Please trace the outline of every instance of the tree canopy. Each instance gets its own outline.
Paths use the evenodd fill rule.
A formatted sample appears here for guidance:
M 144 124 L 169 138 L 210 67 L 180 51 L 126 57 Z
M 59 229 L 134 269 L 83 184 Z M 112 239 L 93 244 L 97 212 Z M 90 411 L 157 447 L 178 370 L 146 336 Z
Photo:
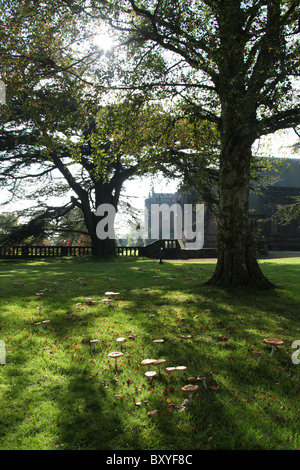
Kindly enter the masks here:
M 49 220 L 59 220 L 75 208 L 81 209 L 94 254 L 114 255 L 114 240 L 100 240 L 96 233 L 97 224 L 101 218 L 97 216 L 96 209 L 102 204 L 110 204 L 117 210 L 123 183 L 134 175 L 150 171 L 153 166 L 153 149 L 164 136 L 168 123 L 160 107 L 145 100 L 144 96 L 120 93 L 108 97 L 108 91 L 97 85 L 99 64 L 95 67 L 95 58 L 109 68 L 105 55 L 90 43 L 85 47 L 84 42 L 89 35 L 85 32 L 79 34 L 80 19 L 75 21 L 69 10 L 64 9 L 58 13 L 50 6 L 33 2 L 14 2 L 17 8 L 3 14 L 6 34 L 14 38 L 1 51 L 3 63 L 7 63 L 5 76 L 8 92 L 7 105 L 1 109 L 2 117 L 0 137 L 2 152 L 0 156 L 2 186 L 7 189 L 14 200 L 27 198 L 37 202 L 36 210 L 29 209 L 32 219 L 28 225 L 19 227 L 10 239 L 20 242 L 22 238 L 42 236 L 49 227 Z M 70 192 L 70 200 L 62 207 L 48 206 L 42 199 L 66 194 Z M 72 50 L 78 42 L 83 50 Z M 91 86 L 88 82 L 93 77 L 96 86 Z

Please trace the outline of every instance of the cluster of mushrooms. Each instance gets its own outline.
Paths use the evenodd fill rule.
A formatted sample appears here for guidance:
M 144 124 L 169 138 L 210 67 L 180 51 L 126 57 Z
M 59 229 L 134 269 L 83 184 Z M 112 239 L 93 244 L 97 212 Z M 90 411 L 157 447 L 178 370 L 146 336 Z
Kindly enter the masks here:
M 144 375 L 151 380 L 157 375 L 157 371 L 153 370 L 153 366 L 157 366 L 159 376 L 161 373 L 161 367 L 167 360 L 162 358 L 160 359 L 145 359 L 141 361 L 140 366 L 147 366 L 147 370 Z M 198 390 L 199 386 L 194 382 L 201 381 L 205 389 L 207 389 L 206 378 L 205 376 L 200 376 L 196 378 L 190 377 L 186 380 L 190 383 L 182 387 L 181 390 L 189 395 L 188 403 L 191 403 L 192 401 L 193 394 Z M 114 351 L 108 354 L 108 357 L 115 360 L 115 370 L 118 366 L 118 359 L 123 356 L 122 347 L 123 343 L 127 340 L 123 337 L 121 337 L 116 340 L 121 346 L 121 351 Z M 182 378 L 184 372 L 188 367 L 181 365 L 183 366 L 171 367 L 166 367 L 165 370 L 169 375 L 170 379 L 174 371 L 180 372 Z M 154 340 L 153 342 L 158 344 L 158 349 L 165 340 L 159 339 L 161 340 Z M 183 338 L 186 339 L 186 337 Z
M 186 380 L 191 382 L 181 388 L 182 392 L 189 394 L 188 404 L 192 402 L 193 394 L 198 390 L 199 386 L 194 382 L 201 381 L 206 391 L 208 389 L 205 376 L 200 376 L 196 378 L 190 377 Z M 142 360 L 140 364 L 143 366 L 147 366 L 148 370 L 145 372 L 145 376 L 151 380 L 157 375 L 157 371 L 151 370 L 153 365 L 158 367 L 158 373 L 161 374 L 161 365 L 167 361 L 162 358 L 160 359 L 146 359 Z M 263 343 L 271 346 L 271 356 L 273 356 L 277 346 L 283 345 L 283 341 L 276 338 L 267 338 L 263 340 Z M 115 369 L 117 369 L 117 359 L 123 356 L 122 347 L 123 343 L 127 340 L 123 337 L 119 337 L 121 338 L 117 338 L 117 342 L 119 342 L 121 346 L 121 351 L 115 351 L 108 354 L 109 357 L 115 360 Z M 165 369 L 171 378 L 174 371 L 179 371 L 183 378 L 183 372 L 188 368 L 185 366 L 179 366 L 175 367 L 166 367 Z M 160 351 L 161 344 L 165 341 L 162 339 L 152 341 L 158 345 L 158 350 Z M 213 386 L 209 388 L 213 391 L 218 390 L 218 386 Z M 186 336 L 181 337 L 186 340 L 190 338 L 190 335 Z

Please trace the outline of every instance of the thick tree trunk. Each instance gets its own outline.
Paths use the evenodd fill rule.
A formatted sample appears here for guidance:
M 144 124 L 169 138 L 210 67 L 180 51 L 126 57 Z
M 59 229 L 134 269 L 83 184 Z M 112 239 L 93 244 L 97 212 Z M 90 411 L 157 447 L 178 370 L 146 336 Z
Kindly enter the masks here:
M 231 139 L 223 144 L 221 152 L 220 167 L 219 196 L 218 237 L 218 259 L 216 269 L 212 277 L 206 284 L 225 288 L 244 287 L 253 287 L 259 289 L 269 289 L 275 286 L 263 275 L 256 258 L 256 248 L 249 224 L 249 182 L 250 176 L 251 142 L 243 143 L 239 138 Z
M 103 219 L 106 223 L 106 215 L 98 215 L 93 212 L 90 208 L 87 198 L 82 200 L 81 207 L 83 213 L 86 226 L 91 240 L 92 252 L 92 257 L 107 258 L 116 257 L 116 240 L 108 234 L 106 238 L 100 238 L 97 233 L 97 226 Z M 105 203 L 109 204 L 114 207 L 111 203 Z M 111 235 L 112 230 L 110 230 L 110 235 Z M 110 199 L 107 197 L 108 201 Z
M 116 243 L 114 239 L 111 239 L 107 238 L 103 240 L 102 240 L 96 237 L 91 237 L 92 249 L 92 255 L 93 257 L 104 258 L 111 258 L 116 256 Z
M 252 146 L 257 136 L 257 108 L 256 95 L 249 83 L 248 72 L 245 67 L 245 35 L 242 25 L 244 20 L 240 2 L 218 2 L 220 37 L 220 52 L 218 57 L 219 79 L 217 83 L 221 106 L 220 129 L 221 142 L 219 192 L 218 241 L 218 260 L 215 272 L 207 284 L 226 288 L 243 287 L 252 287 L 258 289 L 269 289 L 275 286 L 264 277 L 256 258 L 256 249 L 249 222 L 249 191 L 251 152 Z

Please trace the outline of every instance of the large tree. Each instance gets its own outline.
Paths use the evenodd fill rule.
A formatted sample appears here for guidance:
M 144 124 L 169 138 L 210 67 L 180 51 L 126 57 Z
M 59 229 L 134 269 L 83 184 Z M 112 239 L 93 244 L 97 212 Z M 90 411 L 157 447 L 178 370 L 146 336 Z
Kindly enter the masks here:
M 253 238 L 249 226 L 249 183 L 253 143 L 260 137 L 285 128 L 296 127 L 300 122 L 299 98 L 293 92 L 294 83 L 298 80 L 300 71 L 299 20 L 300 11 L 299 0 L 135 0 L 94 0 L 86 4 L 79 2 L 68 2 L 91 18 L 104 20 L 120 34 L 120 41 L 131 50 L 133 68 L 128 66 L 123 75 L 127 79 L 123 86 L 156 90 L 167 95 L 166 90 L 189 103 L 191 113 L 199 119 L 214 123 L 218 127 L 220 139 L 220 157 L 218 232 L 218 261 L 215 272 L 208 284 L 225 287 L 240 286 L 251 286 L 266 289 L 274 285 L 266 279 L 257 263 Z
M 0 145 L 1 185 L 9 191 L 11 199 L 15 201 L 27 199 L 35 200 L 36 208 L 30 210 L 30 222 L 11 234 L 10 239 L 20 242 L 24 239 L 36 238 L 46 233 L 51 220 L 58 220 L 76 207 L 80 209 L 90 238 L 94 255 L 110 256 L 115 254 L 115 240 L 110 236 L 101 240 L 96 226 L 107 216 L 96 211 L 100 205 L 108 204 L 117 212 L 121 190 L 125 181 L 149 167 L 143 153 L 143 148 L 156 142 L 161 131 L 155 118 L 158 112 L 153 106 L 149 107 L 140 96 L 107 95 L 104 87 L 109 75 L 109 65 L 104 54 L 88 40 L 89 36 L 78 16 L 74 15 L 59 1 L 48 4 L 32 1 L 14 1 L 5 8 L 2 4 L 1 17 L 3 42 L 0 46 L 1 63 L 6 66 L 4 78 L 7 86 L 7 105 L 1 107 Z M 63 195 L 69 192 L 71 200 L 61 207 L 49 206 L 43 202 L 46 198 Z M 101 85 L 96 83 L 95 76 L 101 81 Z
M 21 129 L 3 130 L 0 134 L 3 152 L 0 157 L 2 187 L 7 189 L 14 201 L 27 199 L 35 201 L 35 208 L 30 208 L 31 222 L 9 238 L 18 241 L 45 231 L 51 220 L 60 219 L 76 207 L 81 210 L 85 225 L 91 241 L 93 255 L 110 256 L 115 255 L 115 240 L 113 230 L 113 219 L 109 219 L 110 227 L 102 227 L 105 232 L 102 239 L 97 230 L 98 225 L 107 220 L 107 212 L 98 212 L 99 207 L 109 205 L 111 215 L 117 212 L 122 188 L 125 181 L 150 169 L 142 150 L 153 138 L 155 108 L 150 110 L 141 103 L 131 99 L 118 103 L 96 107 L 89 114 L 81 100 L 80 111 L 76 111 L 68 123 L 71 133 L 57 135 L 56 129 L 60 129 L 59 123 L 64 120 L 65 114 L 63 108 L 61 119 L 57 121 L 54 134 L 50 133 L 46 123 L 44 130 L 40 125 L 39 130 L 45 131 L 41 138 L 37 138 L 38 127 L 32 118 L 30 125 L 23 114 L 23 125 Z M 58 197 L 69 193 L 70 201 L 63 206 L 49 207 L 45 201 L 52 197 Z M 43 103 L 46 107 L 47 96 L 43 96 Z M 38 110 L 42 108 L 37 104 Z M 89 110 L 90 101 L 87 104 Z M 57 100 L 62 97 L 58 95 Z

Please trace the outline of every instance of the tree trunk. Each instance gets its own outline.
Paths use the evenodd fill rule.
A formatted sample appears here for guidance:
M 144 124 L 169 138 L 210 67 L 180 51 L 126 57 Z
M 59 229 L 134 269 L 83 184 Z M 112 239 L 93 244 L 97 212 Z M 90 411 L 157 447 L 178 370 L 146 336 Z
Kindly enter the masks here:
M 102 239 L 98 237 L 97 232 L 97 224 L 103 219 L 105 219 L 105 216 L 99 216 L 94 213 L 90 208 L 87 198 L 82 198 L 81 203 L 81 209 L 83 213 L 86 226 L 91 240 L 92 254 L 93 257 L 106 258 L 116 257 L 116 243 L 115 238 L 109 237 Z
M 111 239 L 107 238 L 102 240 L 100 239 L 96 236 L 97 237 L 91 237 L 92 251 L 92 255 L 93 257 L 104 258 L 111 258 L 116 256 L 116 243 L 114 239 Z M 96 232 L 96 227 L 95 230 Z
M 256 257 L 256 248 L 249 221 L 249 187 L 251 152 L 252 142 L 248 140 L 244 143 L 239 135 L 224 142 L 221 149 L 220 168 L 219 195 L 218 238 L 218 259 L 216 269 L 212 277 L 206 284 L 223 288 L 252 287 L 259 289 L 269 289 L 275 286 L 265 278 L 258 264 Z

